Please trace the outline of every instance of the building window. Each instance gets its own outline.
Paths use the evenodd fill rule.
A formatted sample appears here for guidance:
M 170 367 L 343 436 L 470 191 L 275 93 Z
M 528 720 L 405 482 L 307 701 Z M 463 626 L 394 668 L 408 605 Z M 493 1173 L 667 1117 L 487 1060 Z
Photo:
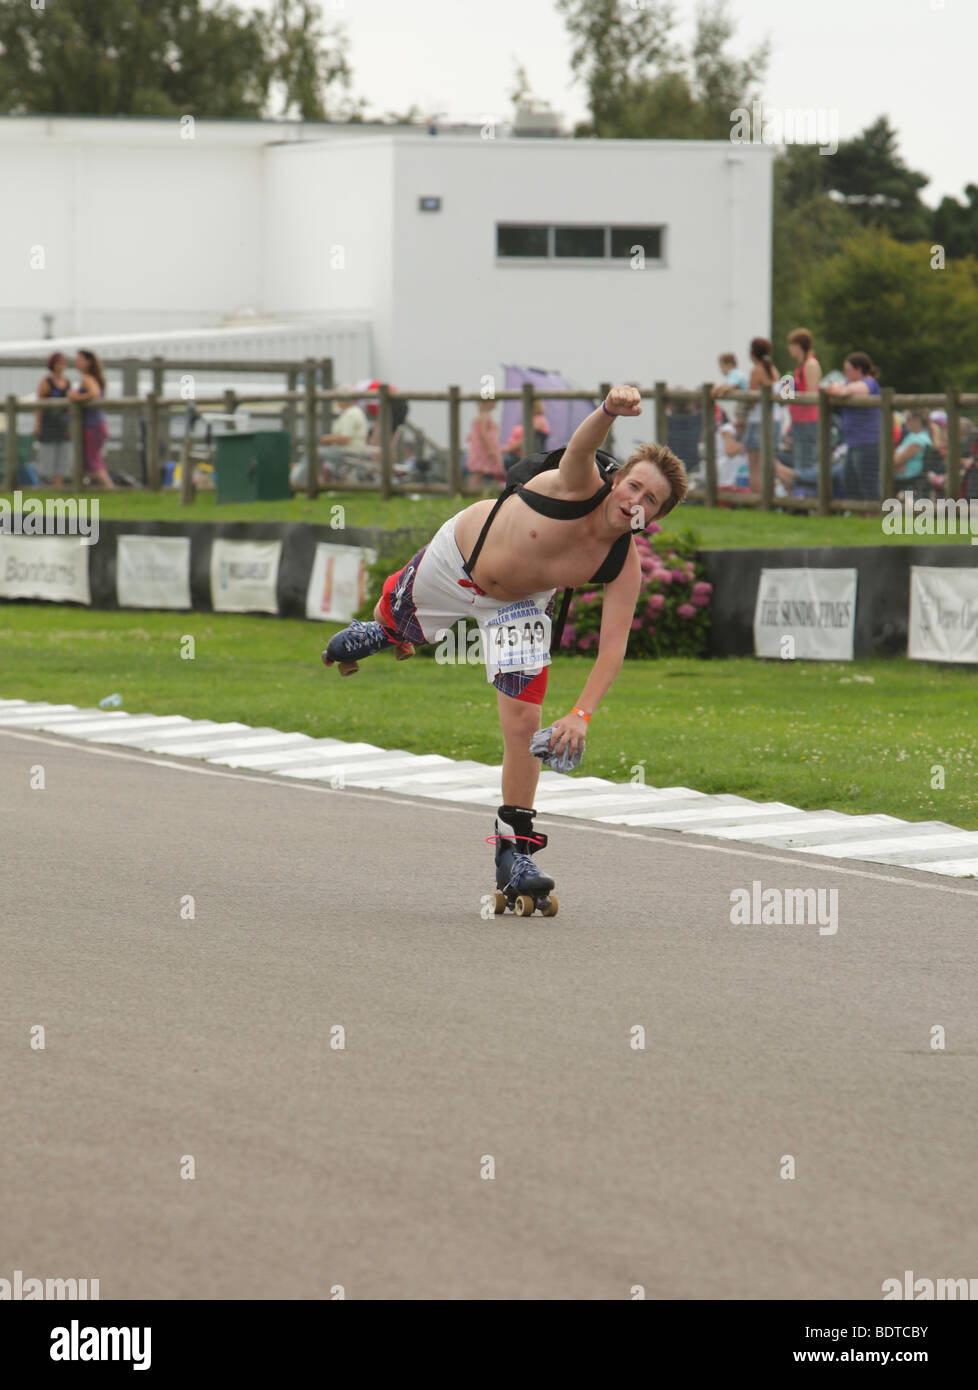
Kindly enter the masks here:
M 605 258 L 606 228 L 598 226 L 559 226 L 554 229 L 554 256 L 566 258 Z
M 662 229 L 658 227 L 612 227 L 611 232 L 611 256 L 615 259 L 624 258 L 630 260 L 634 252 L 633 248 L 638 247 L 642 249 L 646 261 L 656 261 L 661 259 L 661 239 Z
M 497 228 L 497 256 L 502 257 L 547 257 L 549 253 L 549 228 L 545 226 L 531 225 L 515 225 L 499 224 Z
M 497 224 L 497 259 L 597 262 L 632 261 L 636 247 L 640 248 L 646 264 L 663 262 L 663 230 L 662 226 L 642 226 L 512 224 Z

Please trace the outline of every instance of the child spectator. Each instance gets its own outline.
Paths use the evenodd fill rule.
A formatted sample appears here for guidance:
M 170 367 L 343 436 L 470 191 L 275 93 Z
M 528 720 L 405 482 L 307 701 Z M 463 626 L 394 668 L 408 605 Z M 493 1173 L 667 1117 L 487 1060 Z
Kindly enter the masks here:
M 480 402 L 477 414 L 471 426 L 467 442 L 466 470 L 472 476 L 482 475 L 482 482 L 484 487 L 502 483 L 505 477 L 503 458 L 499 440 L 499 428 L 492 414 L 496 401 L 489 399 Z

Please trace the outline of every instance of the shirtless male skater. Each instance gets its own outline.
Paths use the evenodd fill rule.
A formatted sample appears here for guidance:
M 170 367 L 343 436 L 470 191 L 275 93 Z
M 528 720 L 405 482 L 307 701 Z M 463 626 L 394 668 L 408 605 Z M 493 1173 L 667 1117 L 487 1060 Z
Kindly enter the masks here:
M 400 660 L 413 654 L 415 643 L 434 643 L 460 619 L 474 619 L 482 630 L 488 677 L 495 685 L 504 746 L 501 804 L 496 821 L 496 886 L 521 915 L 526 909 L 515 895 L 525 895 L 547 913 L 553 880 L 540 872 L 531 854 L 547 844 L 547 836 L 533 830 L 533 801 L 541 766 L 529 746 L 538 728 L 549 663 L 550 618 L 556 589 L 605 584 L 598 653 L 575 707 L 552 724 L 551 751 L 582 754 L 588 722 L 618 675 L 623 661 L 642 577 L 633 534 L 669 512 L 686 497 L 688 483 L 682 462 L 663 445 L 642 444 L 606 482 L 595 456 L 616 416 L 641 415 L 640 394 L 633 386 L 619 386 L 579 425 L 560 457 L 559 466 L 536 474 L 525 485 L 509 484 L 497 500 L 479 500 L 449 519 L 403 569 L 387 578 L 371 623 L 355 622 L 333 637 L 322 657 L 327 666 L 338 664 L 342 675 L 354 673 L 358 660 L 393 646 Z

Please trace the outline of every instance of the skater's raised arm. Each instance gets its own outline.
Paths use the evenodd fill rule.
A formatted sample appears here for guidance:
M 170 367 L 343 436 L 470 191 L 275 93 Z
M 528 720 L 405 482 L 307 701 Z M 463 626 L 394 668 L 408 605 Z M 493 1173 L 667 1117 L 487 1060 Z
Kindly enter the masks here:
M 636 387 L 620 386 L 612 389 L 601 406 L 590 414 L 576 429 L 564 451 L 560 464 L 561 479 L 568 490 L 585 492 L 592 490 L 595 452 L 603 443 L 615 415 L 636 416 L 641 414 L 640 394 Z

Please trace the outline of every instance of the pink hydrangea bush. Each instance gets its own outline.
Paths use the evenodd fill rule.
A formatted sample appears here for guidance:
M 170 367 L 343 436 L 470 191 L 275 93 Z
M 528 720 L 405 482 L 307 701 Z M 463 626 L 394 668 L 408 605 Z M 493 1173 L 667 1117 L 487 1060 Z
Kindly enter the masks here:
M 627 656 L 703 656 L 707 655 L 712 587 L 705 579 L 697 557 L 699 542 L 692 531 L 662 535 L 659 527 L 653 522 L 646 533 L 637 534 L 635 541 L 643 577 L 632 622 Z M 596 649 L 601 619 L 602 591 L 590 589 L 574 595 L 560 647 L 565 652 L 592 652 Z

